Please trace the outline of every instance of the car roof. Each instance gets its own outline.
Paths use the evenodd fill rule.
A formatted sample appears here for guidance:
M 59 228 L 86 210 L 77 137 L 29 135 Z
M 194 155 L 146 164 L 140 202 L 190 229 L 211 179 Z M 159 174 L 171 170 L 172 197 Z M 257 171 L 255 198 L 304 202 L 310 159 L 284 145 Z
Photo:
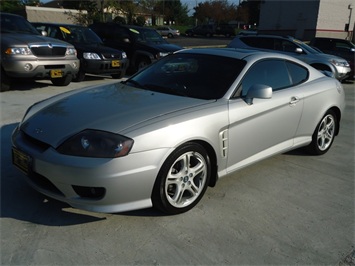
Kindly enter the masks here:
M 269 52 L 258 50 L 239 48 L 189 48 L 191 49 L 186 49 L 180 50 L 174 53 L 204 54 L 220 56 L 224 56 L 243 60 L 247 58 L 247 57 L 256 56 L 262 58 L 262 57 L 267 58 L 277 58 L 286 59 L 303 63 L 293 57 L 283 54 L 275 52 Z
M 155 29 L 145 27 L 134 25 L 121 24 L 113 22 L 97 22 L 99 23 L 94 23 L 89 26 L 90 27 L 92 25 L 114 25 L 118 27 L 126 28 L 131 29 L 129 28 L 140 30 L 148 30 L 155 31 Z
M 61 23 L 44 22 L 31 22 L 31 24 L 35 25 L 39 24 L 44 25 L 61 26 L 74 27 L 83 28 L 87 28 L 87 27 L 80 25 L 73 24 Z

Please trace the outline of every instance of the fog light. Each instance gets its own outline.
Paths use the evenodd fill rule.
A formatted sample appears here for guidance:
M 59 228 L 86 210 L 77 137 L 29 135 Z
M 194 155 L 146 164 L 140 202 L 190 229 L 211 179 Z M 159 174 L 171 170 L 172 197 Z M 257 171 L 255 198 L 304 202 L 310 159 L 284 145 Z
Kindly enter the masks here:
M 25 71 L 31 71 L 33 68 L 33 66 L 29 63 L 25 64 L 24 67 Z

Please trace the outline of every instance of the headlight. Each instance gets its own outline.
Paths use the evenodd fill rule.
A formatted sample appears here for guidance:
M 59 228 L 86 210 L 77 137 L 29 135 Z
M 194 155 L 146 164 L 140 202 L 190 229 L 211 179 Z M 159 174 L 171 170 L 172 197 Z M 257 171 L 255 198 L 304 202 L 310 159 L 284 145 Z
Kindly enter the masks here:
M 108 132 L 95 130 L 85 130 L 75 135 L 67 140 L 56 149 L 60 153 L 68 155 L 85 157 L 108 158 L 115 158 L 125 156 L 129 153 L 132 147 L 134 142 L 132 139 L 116 134 Z
M 122 57 L 123 59 L 127 58 L 127 54 L 124 52 L 122 52 Z
M 83 53 L 83 57 L 84 59 L 95 60 L 101 60 L 101 59 L 98 54 L 94 53 L 93 53 L 87 52 L 89 53 Z
M 6 49 L 5 54 L 12 55 L 32 55 L 32 54 L 31 50 L 27 47 L 17 47 L 15 48 L 10 48 Z
M 334 59 L 333 60 L 332 58 L 331 63 L 336 66 L 348 67 L 350 66 L 348 62 L 346 61 L 341 61 Z
M 66 53 L 66 55 L 71 55 L 76 56 L 77 54 L 77 52 L 75 48 L 67 48 Z

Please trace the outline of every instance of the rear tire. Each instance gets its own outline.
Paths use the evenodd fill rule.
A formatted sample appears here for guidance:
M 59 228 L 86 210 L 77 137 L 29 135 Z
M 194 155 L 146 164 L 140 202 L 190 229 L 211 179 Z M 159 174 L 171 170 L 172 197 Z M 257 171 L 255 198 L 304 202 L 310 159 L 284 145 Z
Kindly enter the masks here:
M 84 80 L 85 78 L 85 72 L 83 70 L 79 70 L 79 71 L 73 79 L 74 82 L 80 82 Z
M 65 86 L 69 85 L 72 80 L 72 74 L 67 74 L 67 75 L 61 78 L 52 78 L 51 81 L 53 85 L 58 86 Z
M 317 155 L 321 155 L 326 153 L 331 147 L 338 129 L 338 122 L 337 117 L 334 111 L 329 110 L 323 117 L 317 126 L 313 134 L 312 138 L 312 142 L 307 146 L 307 150 L 310 154 Z
M 179 147 L 167 158 L 160 170 L 156 180 L 152 194 L 152 198 L 153 206 L 165 213 L 170 214 L 177 214 L 185 212 L 193 208 L 202 198 L 208 186 L 211 173 L 211 169 L 209 157 L 206 151 L 201 145 L 193 143 L 188 143 Z

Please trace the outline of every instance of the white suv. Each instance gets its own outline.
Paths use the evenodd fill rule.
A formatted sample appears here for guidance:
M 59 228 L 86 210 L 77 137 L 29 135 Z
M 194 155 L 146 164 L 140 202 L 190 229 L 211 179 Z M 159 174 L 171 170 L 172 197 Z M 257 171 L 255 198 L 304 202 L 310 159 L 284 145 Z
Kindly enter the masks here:
M 287 37 L 271 35 L 256 35 L 254 36 L 238 36 L 234 38 L 228 46 L 230 48 L 237 48 L 254 49 L 268 51 L 272 51 L 289 55 L 305 62 L 319 70 L 324 71 L 332 72 L 335 78 L 341 81 L 346 79 L 350 75 L 351 69 L 349 63 L 344 59 L 333 55 L 325 54 L 314 49 L 301 41 L 298 40 L 291 37 Z

